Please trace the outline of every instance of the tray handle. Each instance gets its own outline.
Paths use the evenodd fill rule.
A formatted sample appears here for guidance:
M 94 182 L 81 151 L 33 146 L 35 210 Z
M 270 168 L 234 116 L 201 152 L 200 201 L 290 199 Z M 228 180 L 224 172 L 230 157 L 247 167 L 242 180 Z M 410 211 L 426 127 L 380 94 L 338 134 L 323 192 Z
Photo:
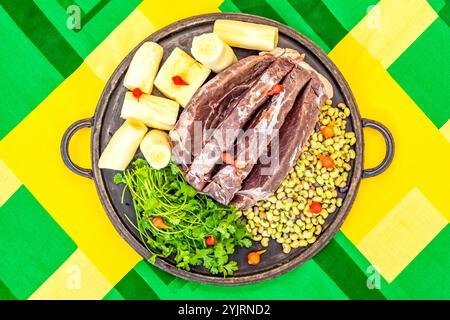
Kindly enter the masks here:
M 88 178 L 93 179 L 93 173 L 91 169 L 83 168 L 75 164 L 71 159 L 68 151 L 69 143 L 73 135 L 79 130 L 83 128 L 91 128 L 93 125 L 93 118 L 87 118 L 75 122 L 66 130 L 62 138 L 60 148 L 62 159 L 64 163 L 68 168 L 68 169 L 77 174 L 84 177 Z
M 362 119 L 362 128 L 372 128 L 378 131 L 383 137 L 385 141 L 386 145 L 386 153 L 384 158 L 380 164 L 374 168 L 364 169 L 362 175 L 363 178 L 367 178 L 376 176 L 384 172 L 390 165 L 393 159 L 394 155 L 395 148 L 394 141 L 393 137 L 390 131 L 382 124 L 374 120 L 366 119 Z

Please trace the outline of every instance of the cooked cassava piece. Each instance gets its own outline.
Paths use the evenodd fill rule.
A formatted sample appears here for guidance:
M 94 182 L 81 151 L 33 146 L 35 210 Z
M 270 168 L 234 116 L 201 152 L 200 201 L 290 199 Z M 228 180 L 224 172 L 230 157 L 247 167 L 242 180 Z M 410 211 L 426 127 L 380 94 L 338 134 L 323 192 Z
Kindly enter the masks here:
M 156 77 L 154 84 L 164 95 L 178 102 L 183 107 L 185 107 L 191 99 L 194 94 L 207 78 L 210 72 L 210 70 L 194 59 L 182 50 L 177 47 L 172 52 L 163 64 Z
M 217 34 L 213 33 L 208 33 L 198 36 L 194 37 L 192 43 L 191 52 L 194 58 L 213 71 L 213 72 L 218 73 L 237 61 L 237 58 L 233 51 L 231 47 L 222 40 Z
M 132 91 L 137 88 L 143 92 L 149 94 L 152 92 L 153 86 L 153 82 L 157 73 L 163 54 L 163 48 L 155 42 L 146 42 L 137 50 L 131 62 L 124 79 L 124 86 Z
M 132 92 L 126 92 L 124 101 L 121 112 L 121 118 L 126 119 L 134 119 L 139 121 L 152 128 L 167 130 L 171 130 L 174 126 L 178 117 L 179 107 L 178 103 L 172 100 L 147 94 L 143 94 L 138 98 L 135 97 Z
M 272 26 L 245 22 L 241 21 L 219 19 L 215 21 L 214 28 L 214 33 L 218 34 L 225 42 L 231 46 L 247 49 L 256 50 L 263 50 L 268 51 L 276 48 L 278 41 L 278 28 Z
M 145 136 L 140 144 L 140 149 L 148 163 L 155 169 L 159 169 L 163 168 L 167 166 L 170 160 L 171 155 L 171 151 L 168 133 L 157 129 L 153 129 L 148 132 Z
M 103 151 L 99 160 L 99 168 L 106 169 L 121 170 L 121 171 L 125 170 L 133 158 L 142 140 L 148 129 L 145 125 L 140 122 L 131 119 L 125 121 L 119 129 L 114 134 Z

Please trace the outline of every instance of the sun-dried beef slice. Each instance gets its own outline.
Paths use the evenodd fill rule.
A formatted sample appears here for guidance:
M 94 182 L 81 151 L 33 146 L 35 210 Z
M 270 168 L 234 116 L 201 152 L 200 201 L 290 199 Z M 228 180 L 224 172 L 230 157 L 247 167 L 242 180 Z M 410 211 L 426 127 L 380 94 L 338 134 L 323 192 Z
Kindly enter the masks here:
M 182 112 L 174 128 L 170 133 L 172 145 L 172 151 L 176 163 L 180 165 L 183 171 L 187 171 L 192 161 L 194 149 L 194 145 L 198 143 L 202 138 L 206 118 L 213 118 L 221 113 L 222 110 L 217 108 L 221 101 L 229 95 L 235 87 L 245 84 L 259 77 L 263 72 L 276 58 L 272 56 L 269 55 L 265 56 L 250 56 L 240 60 L 217 75 L 201 87 L 194 95 L 190 102 Z M 201 134 L 197 137 L 194 137 L 194 124 L 196 122 L 201 126 L 200 130 Z
M 235 163 L 227 165 L 214 175 L 211 182 L 202 191 L 223 204 L 228 204 L 232 199 L 235 194 L 241 187 L 243 181 L 251 171 L 254 165 L 265 150 L 284 122 L 287 115 L 292 108 L 295 102 L 297 97 L 310 78 L 310 73 L 302 68 L 296 67 L 287 75 L 283 81 L 283 91 L 273 97 L 266 108 L 263 109 L 254 120 L 240 141 L 238 141 L 238 153 L 235 158 Z
M 313 131 L 319 115 L 321 107 L 326 99 L 325 89 L 318 79 L 316 75 L 312 73 L 312 78 L 288 115 L 280 131 L 279 138 L 279 145 L 278 162 L 274 168 L 270 172 L 269 165 L 258 162 L 244 181 L 241 188 L 236 194 L 230 204 L 240 208 L 247 208 L 253 205 L 258 201 L 270 196 L 279 186 L 295 163 L 301 152 L 304 145 Z

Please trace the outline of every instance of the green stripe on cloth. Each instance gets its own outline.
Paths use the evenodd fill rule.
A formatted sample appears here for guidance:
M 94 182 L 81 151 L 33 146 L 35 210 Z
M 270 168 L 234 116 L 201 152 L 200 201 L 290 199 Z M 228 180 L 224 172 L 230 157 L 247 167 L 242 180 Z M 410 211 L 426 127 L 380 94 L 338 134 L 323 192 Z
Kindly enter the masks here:
M 85 25 L 112 0 L 56 0 L 62 9 L 67 10 L 68 7 L 73 6 L 77 6 L 80 10 L 81 21 L 81 25 Z M 81 30 L 75 29 L 74 32 L 78 32 Z
M 0 38 L 7 45 L 3 45 L 0 51 L 0 94 L 1 98 L 0 119 L 0 140 L 8 133 L 46 97 L 63 79 L 59 72 L 54 68 L 40 51 L 31 43 L 1 6 L 0 8 Z
M 76 3 L 84 12 L 88 12 L 98 5 L 98 3 L 102 0 L 58 0 L 59 3 L 61 4 L 61 3 L 70 1 Z M 65 7 L 63 6 L 63 8 L 67 8 Z
M 233 0 L 234 4 L 238 7 L 241 12 L 246 13 L 257 15 L 269 18 L 286 24 L 285 20 L 264 0 Z
M 150 264 L 148 261 L 144 260 L 143 263 L 147 265 L 148 268 L 151 268 L 154 273 L 163 281 L 165 285 L 168 285 L 177 278 L 174 276 Z
M 448 6 L 449 2 L 448 0 L 427 0 L 429 4 L 435 11 L 439 13 L 439 11 L 447 4 Z
M 237 12 L 237 13 L 241 12 L 237 6 L 230 0 L 226 0 L 222 2 L 222 3 L 219 7 L 220 11 L 223 12 Z
M 325 5 L 326 5 L 336 18 L 344 27 L 349 32 L 368 12 L 371 6 L 376 5 L 380 0 L 341 0 L 337 1 L 333 0 L 322 0 Z
M 418 255 L 397 277 L 392 283 L 383 290 L 389 299 L 450 299 L 450 262 L 449 255 L 450 233 L 450 225 L 447 225 Z
M 328 46 L 329 48 L 333 48 L 347 33 L 345 29 L 324 4 L 321 0 L 288 0 L 289 2 L 296 10 L 314 30 Z
M 71 239 L 42 207 L 25 187 L 21 186 L 18 190 L 0 209 L 0 278 L 18 299 L 26 299 L 73 253 L 76 249 L 76 245 Z
M 114 288 L 127 300 L 159 300 L 158 296 L 155 292 L 139 274 L 133 269 L 132 269 L 118 282 Z
M 170 289 L 174 282 L 178 279 L 169 274 L 163 275 L 165 272 L 152 265 L 145 260 L 141 260 L 134 268 L 134 269 L 146 282 L 153 290 L 158 293 L 159 298 L 164 299 L 172 299 L 176 291 Z M 172 281 L 169 280 L 173 277 Z
M 446 2 L 445 6 L 439 11 L 439 15 L 447 25 L 448 26 L 450 27 L 450 2 Z
M 287 0 L 267 0 L 272 7 L 275 11 L 282 15 L 288 25 L 304 35 L 313 41 L 322 48 L 325 52 L 329 52 L 331 50 L 328 46 L 321 38 Z
M 81 30 L 72 30 L 67 27 L 66 22 L 69 16 L 66 11 L 67 7 L 62 6 L 55 2 L 44 0 L 34 0 L 37 5 L 51 22 L 59 32 L 81 57 L 85 58 L 136 8 L 140 4 L 142 0 L 131 0 L 125 1 L 119 0 L 97 1 L 97 5 L 90 7 L 80 5 L 84 12 L 85 16 L 82 16 L 81 26 Z
M 117 289 L 113 288 L 105 295 L 102 300 L 125 300 L 125 298 L 121 295 Z
M 185 290 L 181 290 L 176 298 L 186 298 L 187 293 L 194 299 L 201 299 L 207 297 L 211 299 L 285 299 L 349 299 L 336 284 L 320 267 L 314 260 L 309 260 L 304 264 L 288 273 L 274 279 L 255 284 L 235 287 L 221 287 L 219 291 L 217 286 L 205 285 L 201 284 L 191 293 L 187 285 Z
M 234 0 L 234 2 L 230 0 L 226 0 L 220 8 L 225 8 L 227 11 L 240 12 L 259 15 L 279 21 L 290 26 L 314 41 L 326 52 L 331 51 L 328 46 L 306 22 L 303 18 L 287 0 L 269 0 L 261 2 L 257 1 Z M 268 10 L 269 14 L 263 14 Z M 283 18 L 276 18 L 283 16 Z
M 85 18 L 87 14 L 91 12 L 91 10 L 95 10 L 96 12 L 101 11 L 97 9 L 99 8 L 97 7 L 104 7 L 110 0 L 103 1 L 99 4 L 99 0 L 92 1 L 92 0 L 85 1 L 81 0 L 57 0 L 58 3 L 62 9 L 66 10 L 71 6 L 76 6 L 80 9 L 80 13 L 81 19 Z M 86 23 L 90 19 L 86 20 L 84 20 L 82 24 Z M 79 30 L 74 30 L 77 31 Z
M 65 78 L 69 76 L 83 61 L 83 60 L 67 42 L 45 16 L 33 1 L 23 0 L 10 1 L 0 0 L 0 3 L 16 23 L 28 37 L 40 50 L 61 74 Z
M 384 295 L 379 290 L 372 290 L 367 287 L 367 277 L 358 266 L 340 245 L 336 240 L 332 240 L 314 259 L 319 265 L 350 299 L 385 299 Z
M 448 67 L 448 62 L 450 55 L 450 43 L 442 40 L 446 39 L 450 39 L 450 30 L 443 20 L 438 18 L 429 27 L 387 70 L 422 110 L 439 129 L 450 117 L 450 71 Z
M 334 239 L 350 258 L 366 276 L 366 280 L 370 280 L 370 281 L 373 286 L 376 279 L 379 283 L 378 289 L 374 288 L 371 290 L 379 290 L 383 296 L 387 297 L 383 292 L 383 288 L 387 288 L 389 284 L 383 277 L 382 275 L 378 273 L 379 277 L 371 279 L 368 277 L 372 277 L 376 274 L 373 269 L 373 265 L 367 259 L 350 240 L 346 237 L 342 231 L 339 231 L 334 238 Z
M 85 15 L 85 9 L 84 7 L 80 5 L 80 1 L 70 0 L 56 0 L 59 5 L 65 10 L 70 6 L 71 6 L 75 5 L 79 7 L 80 11 L 81 16 Z M 93 1 L 91 2 L 95 4 L 95 2 Z
M 0 301 L 3 300 L 16 300 L 16 297 L 14 296 L 6 285 L 6 283 L 5 285 L 1 279 L 0 280 Z
M 102 0 L 84 16 L 82 17 L 82 21 L 81 21 L 83 25 L 87 24 L 90 20 L 98 14 L 110 1 L 111 0 Z M 78 30 L 77 31 L 78 33 Z

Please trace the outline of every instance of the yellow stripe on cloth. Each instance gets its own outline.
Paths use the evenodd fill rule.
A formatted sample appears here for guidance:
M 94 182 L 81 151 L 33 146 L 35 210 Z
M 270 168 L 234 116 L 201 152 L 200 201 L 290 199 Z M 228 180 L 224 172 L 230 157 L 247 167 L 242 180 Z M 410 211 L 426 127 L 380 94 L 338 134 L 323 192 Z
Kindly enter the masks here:
M 42 285 L 35 291 L 29 299 L 32 300 L 78 300 L 82 299 L 89 300 L 95 300 L 102 299 L 113 287 L 102 274 L 81 250 L 77 249 Z
M 0 207 L 14 194 L 21 185 L 21 183 L 14 174 L 0 158 Z
M 450 118 L 440 129 L 440 131 L 449 143 L 450 141 Z
M 450 159 L 450 145 L 439 131 L 414 102 L 392 78 L 380 63 L 367 52 L 349 33 L 330 53 L 330 57 L 336 64 L 348 82 L 356 99 L 358 106 L 363 117 L 380 121 L 390 129 L 394 137 L 396 150 L 393 162 L 386 172 L 377 177 L 363 180 L 353 207 L 342 229 L 345 234 L 354 244 L 358 244 L 399 201 L 413 188 L 417 187 L 441 214 L 450 220 L 450 203 L 448 195 L 448 181 L 450 181 L 450 167 L 445 164 L 442 159 Z M 385 151 L 384 143 L 379 138 L 376 142 L 373 137 L 379 134 L 372 130 L 364 130 L 365 136 L 365 146 L 364 155 L 366 168 L 373 166 Z
M 92 116 L 105 83 L 100 80 L 86 64 L 82 64 L 76 71 L 59 86 L 12 131 L 0 142 L 0 156 L 3 160 L 55 220 L 68 234 L 111 284 L 116 284 L 141 258 L 119 235 L 109 220 L 99 200 L 93 181 L 76 175 L 68 170 L 62 161 L 59 149 L 63 132 L 76 120 Z M 75 147 L 79 151 L 78 159 L 82 153 L 85 158 L 89 157 L 90 151 L 87 145 Z
M 194 2 L 187 3 L 186 0 L 182 0 L 160 1 L 156 2 L 153 0 L 144 0 L 138 7 L 148 18 L 152 22 L 155 27 L 160 28 L 178 20 L 196 15 L 207 13 L 220 12 L 218 7 L 224 0 L 197 0 Z
M 438 16 L 426 0 L 381 0 L 350 32 L 360 44 L 367 48 L 369 52 L 387 68 L 395 61 Z
M 108 80 L 112 73 L 119 64 L 131 50 L 152 33 L 154 32 L 155 28 L 149 20 L 137 8 L 85 59 L 86 64 L 90 66 L 97 76 L 105 82 Z
M 372 264 L 377 266 L 380 272 L 388 282 L 392 282 L 395 278 L 425 247 L 446 225 L 447 221 L 422 193 L 415 187 L 394 207 L 382 221 L 375 226 L 372 230 L 361 242 L 357 247 L 368 259 Z

